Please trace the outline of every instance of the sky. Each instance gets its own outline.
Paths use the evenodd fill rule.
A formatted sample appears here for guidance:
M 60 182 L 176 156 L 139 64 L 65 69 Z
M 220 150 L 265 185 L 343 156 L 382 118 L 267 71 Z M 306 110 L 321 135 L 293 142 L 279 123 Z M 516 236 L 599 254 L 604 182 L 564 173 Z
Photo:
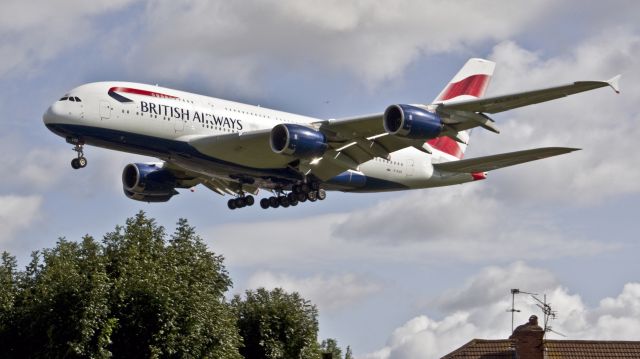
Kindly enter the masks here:
M 640 137 L 638 102 L 640 98 L 640 27 L 637 22 L 640 5 L 637 1 L 411 1 L 202 1 L 62 0 L 57 1 L 5 0 L 0 15 L 0 148 L 0 249 L 11 252 L 25 265 L 31 251 L 54 246 L 59 236 L 78 241 L 85 233 L 98 238 L 142 209 L 171 231 L 178 218 L 187 218 L 215 253 L 223 255 L 234 284 L 228 296 L 261 286 L 297 291 L 317 305 L 320 312 L 320 338 L 336 338 L 342 347 L 350 345 L 357 358 L 376 359 L 438 358 L 474 338 L 507 338 L 511 330 L 511 288 L 544 295 L 558 315 L 550 326 L 570 339 L 638 340 L 640 332 L 640 270 L 637 215 L 640 211 L 640 156 L 635 139 Z M 605 80 L 622 73 L 621 95 L 606 88 L 493 116 L 500 135 L 478 129 L 472 135 L 466 158 L 545 146 L 578 147 L 579 152 L 491 172 L 485 181 L 443 188 L 379 194 L 330 193 L 325 201 L 266 212 L 257 206 L 235 211 L 226 209 L 226 199 L 202 187 L 183 192 L 166 203 L 150 204 L 130 200 L 122 194 L 121 172 L 126 163 L 151 161 L 155 159 L 86 146 L 88 168 L 71 170 L 72 147 L 44 127 L 41 116 L 48 106 L 73 87 L 92 81 L 117 80 L 149 83 L 326 119 L 383 111 L 391 103 L 429 103 L 470 56 L 486 58 L 498 63 L 487 96 L 587 80 Z M 524 323 L 531 314 L 542 315 L 530 295 L 516 295 L 516 325 Z M 547 338 L 562 339 L 558 334 L 549 333 Z

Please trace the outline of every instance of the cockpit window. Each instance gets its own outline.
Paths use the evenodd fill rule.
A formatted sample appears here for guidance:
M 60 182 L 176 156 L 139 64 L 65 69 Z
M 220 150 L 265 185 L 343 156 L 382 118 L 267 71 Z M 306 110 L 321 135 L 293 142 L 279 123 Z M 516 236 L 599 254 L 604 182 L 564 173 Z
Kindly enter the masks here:
M 80 98 L 78 97 L 67 96 L 60 98 L 59 102 L 60 101 L 67 101 L 78 102 L 82 102 Z

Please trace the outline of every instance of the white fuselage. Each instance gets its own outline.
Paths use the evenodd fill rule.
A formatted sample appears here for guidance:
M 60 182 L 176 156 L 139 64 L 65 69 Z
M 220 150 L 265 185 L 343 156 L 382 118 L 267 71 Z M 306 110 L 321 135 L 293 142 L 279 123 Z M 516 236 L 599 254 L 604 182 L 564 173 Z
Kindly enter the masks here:
M 190 171 L 206 176 L 235 180 L 239 172 L 257 179 L 257 187 L 274 188 L 279 185 L 272 178 L 291 176 L 290 169 L 273 167 L 267 160 L 257 157 L 243 160 L 241 165 L 229 159 L 214 158 L 200 154 L 189 143 L 191 139 L 207 136 L 248 133 L 252 131 L 270 129 L 281 123 L 311 124 L 322 120 L 255 106 L 149 85 L 121 82 L 102 82 L 83 85 L 72 90 L 66 96 L 67 100 L 54 102 L 44 115 L 44 121 L 51 130 L 68 139 L 78 139 L 87 144 L 155 157 L 174 163 Z M 450 161 L 458 159 L 430 147 L 431 155 L 412 148 L 405 148 L 391 154 L 389 160 L 376 158 L 360 165 L 357 171 L 350 170 L 340 176 L 361 177 L 366 181 L 326 182 L 325 188 L 337 190 L 370 192 L 441 186 L 473 181 L 473 176 L 463 173 L 440 173 L 431 164 Z

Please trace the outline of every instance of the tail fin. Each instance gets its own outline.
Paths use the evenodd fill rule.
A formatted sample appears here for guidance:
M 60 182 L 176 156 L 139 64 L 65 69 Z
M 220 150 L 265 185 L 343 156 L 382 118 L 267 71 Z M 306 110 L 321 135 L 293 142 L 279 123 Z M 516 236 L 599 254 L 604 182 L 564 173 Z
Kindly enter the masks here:
M 471 58 L 465 64 L 436 98 L 433 103 L 440 103 L 451 100 L 477 99 L 483 96 L 489 84 L 490 80 L 495 68 L 495 63 L 487 60 L 475 58 Z M 469 138 L 469 131 L 463 131 L 458 133 L 458 138 L 464 141 L 465 143 L 458 142 L 449 137 L 440 137 L 427 142 L 431 147 L 455 157 L 461 159 L 466 149 Z

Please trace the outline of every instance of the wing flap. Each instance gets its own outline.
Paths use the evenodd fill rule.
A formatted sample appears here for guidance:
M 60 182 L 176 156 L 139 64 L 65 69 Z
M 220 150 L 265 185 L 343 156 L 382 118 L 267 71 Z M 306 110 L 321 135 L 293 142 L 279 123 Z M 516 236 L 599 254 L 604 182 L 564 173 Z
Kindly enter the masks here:
M 575 148 L 553 147 L 547 147 L 507 153 L 449 162 L 434 164 L 435 168 L 443 171 L 465 173 L 485 172 L 501 168 L 537 160 L 564 154 L 579 150 Z

